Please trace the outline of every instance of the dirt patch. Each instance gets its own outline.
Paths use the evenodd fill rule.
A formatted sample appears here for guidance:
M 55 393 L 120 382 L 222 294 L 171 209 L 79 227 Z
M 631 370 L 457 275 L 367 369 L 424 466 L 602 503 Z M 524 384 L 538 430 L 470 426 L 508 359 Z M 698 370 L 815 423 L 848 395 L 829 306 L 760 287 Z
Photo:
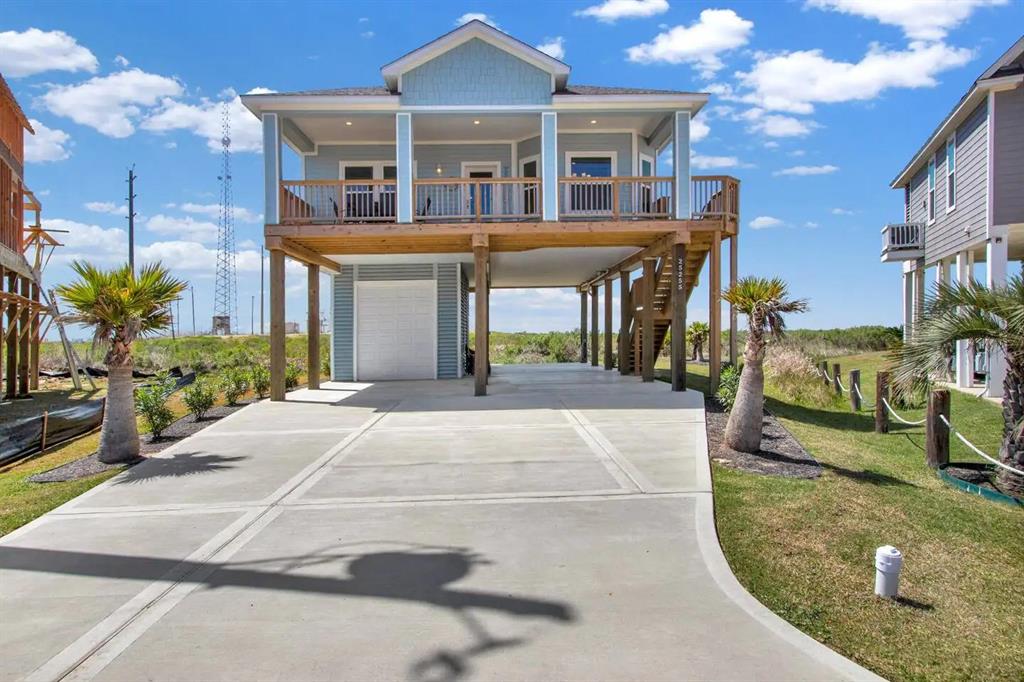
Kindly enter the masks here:
M 755 454 L 739 452 L 724 445 L 724 434 L 729 415 L 718 399 L 707 397 L 705 401 L 707 434 L 711 459 L 725 466 L 757 474 L 808 479 L 820 477 L 822 470 L 821 466 L 774 416 L 766 412 L 763 419 L 761 450 Z
M 147 456 L 155 455 L 185 438 L 198 432 L 246 406 L 249 402 L 242 402 L 234 406 L 219 406 L 210 410 L 202 420 L 197 421 L 190 415 L 180 418 L 165 430 L 158 440 L 147 434 L 140 437 L 140 452 L 142 456 L 135 462 L 127 464 L 106 464 L 98 460 L 96 453 L 60 466 L 34 475 L 27 479 L 32 482 L 44 483 L 70 481 L 92 476 L 111 470 L 133 465 L 145 460 Z

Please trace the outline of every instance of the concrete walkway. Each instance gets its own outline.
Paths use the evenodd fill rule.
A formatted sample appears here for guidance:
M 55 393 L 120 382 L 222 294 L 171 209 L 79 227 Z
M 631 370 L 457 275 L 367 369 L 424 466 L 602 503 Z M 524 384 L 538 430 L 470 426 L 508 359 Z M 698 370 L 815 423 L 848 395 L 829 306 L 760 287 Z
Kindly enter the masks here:
M 327 384 L 322 391 L 294 391 L 285 403 L 264 402 L 246 408 L 0 540 L 0 678 L 40 680 L 502 680 L 869 679 L 874 676 L 788 626 L 750 597 L 732 577 L 715 538 L 702 397 L 582 365 L 496 368 L 488 398 L 473 398 L 470 380 L 376 384 Z

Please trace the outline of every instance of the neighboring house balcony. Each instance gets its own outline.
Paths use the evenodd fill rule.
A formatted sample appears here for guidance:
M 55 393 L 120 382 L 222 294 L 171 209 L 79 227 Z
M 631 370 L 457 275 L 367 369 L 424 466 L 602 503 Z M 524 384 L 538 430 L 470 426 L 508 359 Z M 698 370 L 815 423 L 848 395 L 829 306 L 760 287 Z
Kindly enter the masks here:
M 907 223 L 891 223 L 884 226 L 881 231 L 882 239 L 881 262 L 890 262 L 916 260 L 924 257 L 924 223 L 915 222 Z

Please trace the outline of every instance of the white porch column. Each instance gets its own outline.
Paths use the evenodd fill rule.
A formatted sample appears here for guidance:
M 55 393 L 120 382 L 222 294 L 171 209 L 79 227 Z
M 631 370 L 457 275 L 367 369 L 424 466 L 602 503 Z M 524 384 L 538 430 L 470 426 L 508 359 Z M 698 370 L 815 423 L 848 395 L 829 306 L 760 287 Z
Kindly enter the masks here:
M 397 223 L 411 223 L 414 219 L 413 154 L 413 134 L 411 114 L 406 112 L 396 113 L 396 154 L 397 176 Z
M 949 277 L 949 264 L 944 260 L 939 260 L 936 264 L 936 275 L 935 284 L 948 284 L 950 280 Z
M 902 298 L 903 308 L 903 325 L 904 329 L 903 334 L 904 342 L 909 341 L 913 335 L 914 325 L 913 304 L 914 306 L 913 283 L 913 278 L 914 272 L 911 268 L 911 262 L 904 261 L 903 266 L 902 280 L 903 294 Z
M 542 220 L 547 221 L 558 221 L 558 193 L 559 189 L 558 180 L 557 131 L 557 112 L 541 112 L 541 165 L 542 187 Z
M 973 360 L 970 353 L 970 344 L 966 341 L 958 341 L 956 345 L 956 355 L 955 370 L 957 387 L 970 387 L 973 383 Z M 971 280 L 971 269 L 969 259 L 969 252 L 964 251 L 957 253 L 955 265 L 957 283 L 967 285 Z
M 687 220 L 691 218 L 692 214 L 690 184 L 690 111 L 679 111 L 674 113 L 673 126 L 673 169 L 675 178 L 674 207 L 674 217 L 679 220 Z
M 923 262 L 919 262 L 917 267 L 914 271 L 913 276 L 913 323 L 915 330 L 920 323 L 923 316 L 925 304 L 925 292 L 926 288 L 925 279 L 925 270 Z
M 281 138 L 281 127 L 278 114 L 266 113 L 262 115 L 265 188 L 265 223 L 270 224 L 280 224 Z
M 990 237 L 986 246 L 986 261 L 987 265 L 986 284 L 988 288 L 1005 287 L 1007 276 L 1008 245 L 1008 228 L 1004 226 L 992 226 L 989 231 Z M 988 358 L 988 369 L 986 394 L 991 397 L 998 398 L 1003 397 L 1003 384 L 1006 373 L 1006 363 L 1004 355 L 1001 349 L 996 348 L 989 351 Z

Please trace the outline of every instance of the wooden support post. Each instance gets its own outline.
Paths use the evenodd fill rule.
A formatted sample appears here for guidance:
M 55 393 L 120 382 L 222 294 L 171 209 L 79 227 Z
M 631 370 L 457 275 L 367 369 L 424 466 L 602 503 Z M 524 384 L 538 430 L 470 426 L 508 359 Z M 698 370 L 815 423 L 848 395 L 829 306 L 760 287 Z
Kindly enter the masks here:
M 591 333 L 591 365 L 596 368 L 599 364 L 599 332 L 598 321 L 599 317 L 598 298 L 598 288 L 596 284 L 590 288 L 591 304 L 591 316 L 592 320 Z
M 851 370 L 849 374 L 850 387 L 849 388 L 849 394 L 851 409 L 854 412 L 859 412 L 861 408 L 860 389 L 860 370 Z
M 685 271 L 686 253 L 686 246 L 682 244 L 675 244 L 672 248 L 670 256 L 672 260 L 671 319 L 671 375 L 673 391 L 686 391 L 686 352 L 685 345 L 686 311 Z
M 320 386 L 320 317 L 319 310 L 320 288 L 320 266 L 316 264 L 307 264 L 308 292 L 307 315 L 307 384 L 309 389 L 317 390 Z
M 719 386 L 722 359 L 721 354 L 721 237 L 720 231 L 714 231 L 709 258 L 709 371 L 710 389 L 713 394 Z
M 642 315 L 642 382 L 654 382 L 655 353 L 654 348 L 654 309 L 655 271 L 656 261 L 650 258 L 643 261 L 643 281 L 644 299 Z
M 581 310 L 580 333 L 580 362 L 586 364 L 588 360 L 588 324 L 587 289 L 580 289 Z
M 488 268 L 489 260 L 489 241 L 485 235 L 480 238 L 474 237 L 473 248 L 474 253 L 475 303 L 475 349 L 474 380 L 476 396 L 486 396 L 489 365 L 488 320 L 489 308 Z
M 6 345 L 6 377 L 5 398 L 10 399 L 16 398 L 17 393 L 17 328 L 18 318 L 16 305 L 12 304 L 7 307 L 7 320 Z M 11 293 L 17 293 L 17 274 L 9 272 L 7 278 L 7 290 Z
M 273 248 L 270 252 L 270 370 L 271 377 L 270 396 L 271 401 L 283 401 L 285 397 L 285 371 L 286 367 L 285 344 L 285 255 L 283 251 Z
M 841 368 L 839 363 L 833 363 L 833 388 L 837 396 L 842 396 L 841 378 L 840 371 L 841 373 Z
M 28 305 L 22 305 L 19 324 L 18 353 L 18 395 L 24 397 L 29 395 L 29 372 L 30 338 L 31 311 Z M 31 281 L 29 277 L 21 277 L 20 282 L 20 292 L 22 297 L 30 299 L 30 291 Z
M 942 419 L 943 416 L 948 422 L 950 411 L 950 392 L 946 389 L 935 389 L 929 394 L 926 427 L 926 462 L 930 468 L 941 468 L 946 466 L 949 462 L 950 429 Z
M 631 372 L 629 357 L 630 340 L 629 335 L 632 303 L 630 293 L 629 271 L 620 271 L 620 306 L 619 351 L 619 359 L 618 363 L 620 375 L 625 375 Z
M 729 307 L 729 355 L 730 363 L 735 367 L 739 368 L 738 349 L 738 316 L 737 311 L 734 305 L 730 302 Z M 730 237 L 730 263 L 729 282 L 730 288 L 736 285 L 738 278 L 738 232 Z
M 883 400 L 888 400 L 889 384 L 889 373 L 885 371 L 879 371 L 876 376 L 875 426 L 875 433 L 888 433 L 888 417 Z
M 609 278 L 605 280 L 604 289 L 604 352 L 604 370 L 612 370 L 614 366 L 612 323 L 612 297 L 613 279 Z
M 38 283 L 33 281 L 31 285 L 31 298 L 38 305 L 33 313 L 29 365 L 29 389 L 35 391 L 39 389 L 39 371 L 40 349 L 41 339 L 45 335 L 41 333 L 41 317 L 38 306 L 40 305 L 40 289 Z

